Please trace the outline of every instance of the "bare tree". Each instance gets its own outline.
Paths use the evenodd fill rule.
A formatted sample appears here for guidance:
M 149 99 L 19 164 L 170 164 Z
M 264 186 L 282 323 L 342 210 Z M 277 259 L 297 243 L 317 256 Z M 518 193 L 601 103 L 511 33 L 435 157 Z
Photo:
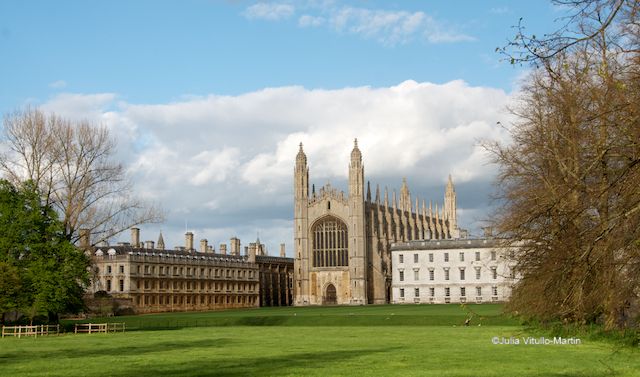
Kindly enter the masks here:
M 522 278 L 514 289 L 510 307 L 528 317 L 545 320 L 561 320 L 579 323 L 603 322 L 608 329 L 637 326 L 640 310 L 640 59 L 637 1 L 593 1 L 562 1 L 557 3 L 574 6 L 577 10 L 571 21 L 575 34 L 556 33 L 539 42 L 532 36 L 524 38 L 521 29 L 513 45 L 521 48 L 515 55 L 517 59 L 536 63 L 533 71 L 525 81 L 517 103 L 512 110 L 517 120 L 510 130 L 512 138 L 511 144 L 486 143 L 501 168 L 497 184 L 500 207 L 494 218 L 494 225 L 510 244 L 518 244 L 517 268 Z
M 78 241 L 80 228 L 90 230 L 94 243 L 105 240 L 135 225 L 160 221 L 163 215 L 159 209 L 134 197 L 131 183 L 122 165 L 113 161 L 116 144 L 106 127 L 85 122 L 71 122 L 54 114 L 48 115 L 37 109 L 28 109 L 4 116 L 4 142 L 6 150 L 0 157 L 0 167 L 7 178 L 14 183 L 30 180 L 36 184 L 46 204 L 55 208 L 63 222 L 67 238 L 73 242 Z

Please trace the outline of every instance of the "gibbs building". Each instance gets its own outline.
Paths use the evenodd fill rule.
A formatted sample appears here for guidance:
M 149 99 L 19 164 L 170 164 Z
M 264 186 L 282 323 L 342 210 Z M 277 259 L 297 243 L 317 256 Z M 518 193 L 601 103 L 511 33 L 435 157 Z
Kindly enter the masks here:
M 362 155 L 355 140 L 348 167 L 348 193 L 339 192 L 328 183 L 316 192 L 314 185 L 309 191 L 309 170 L 302 144 L 296 157 L 294 172 L 294 246 L 295 255 L 294 305 L 350 305 L 381 304 L 390 302 L 392 277 L 391 260 L 391 243 L 423 240 L 459 238 L 460 234 L 456 218 L 456 200 L 454 187 L 450 177 L 446 188 L 444 204 L 440 211 L 430 203 L 427 208 L 425 201 L 413 200 L 404 179 L 398 199 L 394 190 L 391 200 L 386 188 L 381 198 L 380 188 L 376 187 L 373 199 L 369 183 L 365 186 Z

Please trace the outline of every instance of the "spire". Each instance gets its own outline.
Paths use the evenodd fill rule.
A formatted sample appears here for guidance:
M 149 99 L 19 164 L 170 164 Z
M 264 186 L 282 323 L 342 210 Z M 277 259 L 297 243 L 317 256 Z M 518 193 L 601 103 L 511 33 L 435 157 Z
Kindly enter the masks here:
M 400 191 L 399 202 L 399 206 L 401 210 L 406 211 L 411 211 L 411 197 L 410 192 L 408 188 L 406 177 L 403 177 L 402 181 L 402 185 Z
M 455 237 L 458 237 L 457 214 L 457 208 L 455 188 L 452 179 L 451 174 L 449 174 L 445 192 L 443 211 L 443 220 L 449 221 L 448 222 L 451 234 Z
M 376 188 L 375 199 L 378 204 L 380 203 L 380 187 L 378 183 L 376 186 Z
M 163 237 L 161 230 L 157 241 L 157 248 L 161 250 L 164 250 L 165 248 L 165 244 L 163 238 Z
M 361 162 L 362 158 L 362 156 L 358 146 L 357 137 L 354 141 L 354 145 L 353 149 L 351 153 L 351 158 L 352 164 L 354 161 Z
M 299 145 L 299 149 L 298 153 L 296 157 L 296 164 L 305 165 L 307 164 L 307 158 L 305 153 L 304 153 L 302 141 Z
M 371 202 L 371 192 L 370 183 L 371 182 L 367 181 L 367 189 L 366 200 L 367 202 Z
M 387 207 L 389 206 L 388 189 L 385 185 L 384 198 L 384 206 Z
M 394 210 L 397 209 L 397 205 L 396 194 L 395 188 L 393 192 L 392 205 Z

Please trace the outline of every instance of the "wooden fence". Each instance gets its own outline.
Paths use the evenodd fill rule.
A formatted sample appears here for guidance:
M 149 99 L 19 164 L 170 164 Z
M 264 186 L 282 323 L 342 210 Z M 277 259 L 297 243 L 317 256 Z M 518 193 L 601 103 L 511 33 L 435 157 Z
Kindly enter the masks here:
M 6 336 L 17 336 L 19 339 L 23 336 L 42 336 L 54 334 L 57 335 L 60 333 L 60 325 L 34 325 L 30 326 L 2 326 L 2 339 Z
M 80 323 L 75 325 L 74 333 L 97 333 L 120 332 L 125 332 L 125 323 L 101 323 L 97 324 L 91 323 Z

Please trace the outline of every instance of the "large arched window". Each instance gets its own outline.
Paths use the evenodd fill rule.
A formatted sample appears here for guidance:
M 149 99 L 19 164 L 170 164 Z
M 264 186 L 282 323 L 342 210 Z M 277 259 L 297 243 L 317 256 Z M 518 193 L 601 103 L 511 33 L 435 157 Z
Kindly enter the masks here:
M 313 267 L 325 267 L 348 266 L 348 233 L 346 225 L 341 221 L 336 218 L 331 217 L 327 217 L 314 225 L 312 229 L 313 247 Z

